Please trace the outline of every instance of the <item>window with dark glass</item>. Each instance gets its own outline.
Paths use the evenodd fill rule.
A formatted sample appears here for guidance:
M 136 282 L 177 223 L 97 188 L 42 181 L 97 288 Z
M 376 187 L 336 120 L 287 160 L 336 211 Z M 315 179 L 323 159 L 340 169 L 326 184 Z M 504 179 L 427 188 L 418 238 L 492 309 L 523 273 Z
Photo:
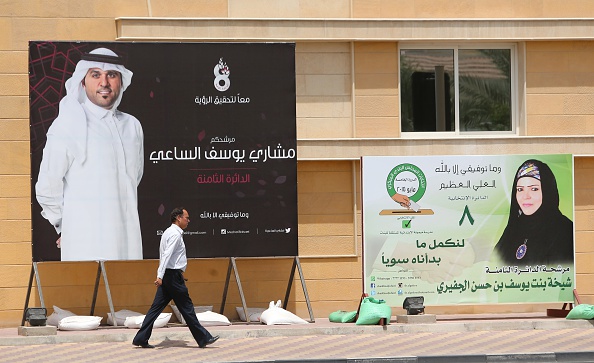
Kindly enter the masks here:
M 510 48 L 494 49 L 463 49 L 459 48 L 437 49 L 406 49 L 400 48 L 401 128 L 402 132 L 453 132 L 457 133 L 470 132 L 513 131 L 512 102 L 512 52 Z

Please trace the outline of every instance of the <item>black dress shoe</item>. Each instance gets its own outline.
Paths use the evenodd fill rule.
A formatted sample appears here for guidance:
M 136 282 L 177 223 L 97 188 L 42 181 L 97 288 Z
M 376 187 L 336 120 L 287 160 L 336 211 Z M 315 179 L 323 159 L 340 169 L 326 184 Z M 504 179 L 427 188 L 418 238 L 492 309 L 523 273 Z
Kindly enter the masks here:
M 203 345 L 198 346 L 201 348 L 205 348 L 208 345 L 210 345 L 216 342 L 220 337 L 218 335 L 210 338 L 210 339 Z
M 148 343 L 133 343 L 133 345 L 143 348 L 155 348 L 155 346 Z

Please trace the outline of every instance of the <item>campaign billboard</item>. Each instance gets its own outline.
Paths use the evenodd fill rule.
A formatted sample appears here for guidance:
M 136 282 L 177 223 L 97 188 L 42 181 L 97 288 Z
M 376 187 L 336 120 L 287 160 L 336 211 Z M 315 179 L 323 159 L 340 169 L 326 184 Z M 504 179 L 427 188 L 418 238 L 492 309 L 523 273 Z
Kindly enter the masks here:
M 153 43 L 32 41 L 29 45 L 32 217 L 33 261 L 133 260 L 158 258 L 160 234 L 170 225 L 169 214 L 174 207 L 183 206 L 189 211 L 191 221 L 184 233 L 188 257 L 297 256 L 297 221 L 295 59 L 295 43 Z
M 575 283 L 574 248 L 573 156 L 565 154 L 553 155 L 431 156 L 371 156 L 362 158 L 363 229 L 364 257 L 363 269 L 365 292 L 394 306 L 401 306 L 406 297 L 423 296 L 426 305 L 479 304 L 537 302 L 572 302 Z

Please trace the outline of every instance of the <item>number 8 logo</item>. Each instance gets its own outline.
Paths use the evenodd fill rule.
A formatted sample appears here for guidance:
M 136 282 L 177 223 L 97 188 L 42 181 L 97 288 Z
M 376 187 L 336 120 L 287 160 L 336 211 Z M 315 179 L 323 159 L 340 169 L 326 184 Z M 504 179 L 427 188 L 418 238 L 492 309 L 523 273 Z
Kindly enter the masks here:
M 229 80 L 230 71 L 227 65 L 223 62 L 223 58 L 220 58 L 219 62 L 214 68 L 214 75 L 215 77 L 214 82 L 214 86 L 218 91 L 223 92 L 230 88 L 230 83 L 230 78 Z

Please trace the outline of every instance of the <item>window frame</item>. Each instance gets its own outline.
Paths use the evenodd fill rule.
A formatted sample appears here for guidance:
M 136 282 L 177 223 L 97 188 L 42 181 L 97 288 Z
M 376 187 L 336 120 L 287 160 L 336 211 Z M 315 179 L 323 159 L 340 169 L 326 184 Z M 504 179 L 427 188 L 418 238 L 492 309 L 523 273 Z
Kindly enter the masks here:
M 399 128 L 401 137 L 406 138 L 433 138 L 479 136 L 517 136 L 520 129 L 519 101 L 518 65 L 518 44 L 506 42 L 488 43 L 412 43 L 400 42 L 397 49 L 398 73 L 399 113 Z M 401 50 L 413 50 L 426 49 L 424 50 L 441 49 L 453 50 L 454 54 L 454 92 L 455 104 L 454 102 L 455 131 L 436 131 L 426 132 L 402 131 L 402 97 L 401 60 Z M 510 50 L 510 63 L 511 91 L 510 95 L 511 131 L 460 131 L 459 102 L 460 102 L 459 77 L 459 50 L 463 49 L 506 49 Z

